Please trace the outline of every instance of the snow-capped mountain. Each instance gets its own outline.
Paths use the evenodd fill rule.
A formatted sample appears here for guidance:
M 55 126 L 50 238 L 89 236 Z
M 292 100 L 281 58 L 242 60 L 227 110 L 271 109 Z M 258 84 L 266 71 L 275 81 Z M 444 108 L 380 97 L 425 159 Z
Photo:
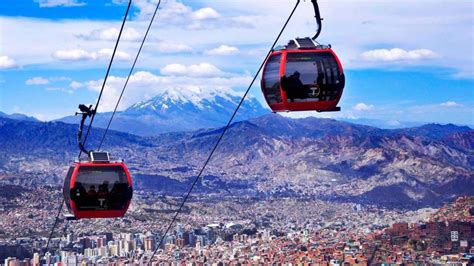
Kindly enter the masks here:
M 205 128 L 212 128 L 222 126 L 226 124 L 240 100 L 242 95 L 233 91 L 227 90 L 205 90 L 197 89 L 170 90 L 166 91 L 147 100 L 135 104 L 123 111 L 117 113 L 111 126 L 112 129 L 143 136 L 152 136 L 162 133 L 171 132 L 188 131 Z M 264 108 L 255 97 L 250 96 L 246 98 L 237 115 L 235 121 L 245 120 L 263 115 L 270 111 Z M 101 113 L 96 116 L 94 123 L 95 127 L 105 127 L 110 117 L 111 113 Z M 58 120 L 67 123 L 79 123 L 79 117 L 70 116 Z

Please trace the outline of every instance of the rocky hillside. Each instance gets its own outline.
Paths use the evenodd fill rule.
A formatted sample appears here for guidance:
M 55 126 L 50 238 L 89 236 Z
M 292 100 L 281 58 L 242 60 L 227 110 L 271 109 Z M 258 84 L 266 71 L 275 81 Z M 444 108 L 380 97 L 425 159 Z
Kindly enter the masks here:
M 332 200 L 376 203 L 386 206 L 406 207 L 435 206 L 460 195 L 474 195 L 474 131 L 469 128 L 450 125 L 428 125 L 415 128 L 396 130 L 385 130 L 327 119 L 290 119 L 271 114 L 250 120 L 234 123 L 223 140 L 200 185 L 200 191 L 220 193 L 227 195 L 275 196 L 316 197 Z M 201 166 L 222 129 L 217 128 L 184 133 L 169 133 L 147 138 L 111 131 L 107 138 L 106 148 L 115 155 L 126 159 L 134 174 L 136 187 L 147 190 L 156 190 L 168 193 L 182 193 Z M 0 119 L 0 182 L 12 184 L 60 184 L 67 164 L 77 153 L 75 142 L 75 126 L 58 122 L 44 123 Z M 96 147 L 102 130 L 92 131 L 90 147 Z

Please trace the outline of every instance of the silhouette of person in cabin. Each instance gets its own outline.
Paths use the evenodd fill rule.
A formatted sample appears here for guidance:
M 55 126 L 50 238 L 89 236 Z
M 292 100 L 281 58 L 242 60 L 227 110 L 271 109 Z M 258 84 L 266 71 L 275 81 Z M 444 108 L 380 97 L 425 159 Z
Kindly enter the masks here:
M 110 192 L 109 196 L 110 208 L 113 209 L 121 209 L 123 206 L 125 195 L 125 190 L 128 184 L 121 183 L 117 181 L 115 181 L 113 187 Z
M 98 206 L 98 194 L 96 190 L 94 185 L 91 185 L 89 188 L 88 192 L 87 190 L 87 199 L 88 197 L 87 203 L 88 207 L 92 208 L 96 208 L 94 207 Z
M 79 208 L 80 209 L 85 203 L 85 197 L 87 196 L 87 192 L 81 182 L 76 182 L 75 186 L 71 189 L 70 193 L 70 197 L 75 203 L 78 209 Z
M 97 191 L 95 190 L 95 186 L 93 185 L 92 184 L 89 188 L 88 192 L 86 193 L 90 196 L 97 196 Z
M 304 99 L 308 97 L 308 92 L 306 88 L 300 79 L 300 74 L 297 70 L 293 74 L 288 77 L 284 76 L 281 79 L 281 84 L 283 89 L 286 93 L 288 99 L 293 103 L 295 98 L 301 99 Z

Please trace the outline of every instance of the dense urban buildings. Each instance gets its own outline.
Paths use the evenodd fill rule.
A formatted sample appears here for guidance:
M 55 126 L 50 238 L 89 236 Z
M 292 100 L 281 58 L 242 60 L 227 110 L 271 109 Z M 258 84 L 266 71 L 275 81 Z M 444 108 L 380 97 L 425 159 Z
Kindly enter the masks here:
M 318 200 L 279 198 L 266 199 L 232 198 L 217 200 L 213 196 L 193 198 L 170 232 L 163 237 L 164 230 L 176 208 L 179 198 L 153 198 L 157 196 L 150 193 L 138 193 L 131 210 L 125 218 L 117 219 L 66 221 L 62 218 L 46 252 L 45 248 L 48 232 L 55 218 L 47 210 L 57 206 L 52 199 L 57 197 L 48 190 L 23 193 L 15 202 L 2 202 L 0 255 L 4 265 L 38 265 L 42 264 L 71 265 L 92 263 L 102 265 L 120 265 L 150 262 L 154 265 L 188 264 L 193 265 L 285 264 L 289 263 L 331 265 L 362 265 L 386 263 L 413 264 L 418 263 L 467 265 L 474 262 L 474 197 L 462 197 L 440 209 L 398 210 L 385 209 L 374 205 L 328 202 Z M 37 207 L 45 203 L 44 209 Z

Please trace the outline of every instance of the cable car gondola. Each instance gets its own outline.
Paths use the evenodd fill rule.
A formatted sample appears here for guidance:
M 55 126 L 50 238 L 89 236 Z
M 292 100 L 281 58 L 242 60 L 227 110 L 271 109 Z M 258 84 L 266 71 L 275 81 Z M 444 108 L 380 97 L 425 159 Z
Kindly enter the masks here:
M 110 161 L 108 152 L 91 152 L 90 156 L 91 160 L 82 161 L 78 160 L 71 165 L 65 179 L 63 192 L 66 205 L 69 211 L 76 219 L 87 218 L 105 218 L 120 217 L 124 216 L 131 202 L 133 192 L 130 172 L 123 161 Z
M 124 216 L 130 204 L 133 194 L 132 179 L 129 171 L 123 160 L 111 160 L 108 152 L 87 151 L 82 142 L 82 131 L 86 118 L 94 115 L 95 111 L 91 106 L 79 105 L 80 112 L 75 114 L 82 114 L 82 119 L 80 124 L 77 138 L 80 150 L 89 157 L 85 160 L 81 160 L 80 156 L 70 167 L 64 182 L 63 191 L 64 200 L 69 212 L 66 216 L 67 219 L 98 218 L 107 218 L 120 217 Z
M 268 57 L 263 68 L 263 73 L 261 81 L 261 88 L 266 101 L 273 112 L 290 111 L 308 111 L 312 110 L 320 112 L 335 111 L 341 111 L 337 105 L 341 97 L 345 84 L 345 78 L 342 66 L 337 56 L 330 45 L 320 45 L 315 41 L 321 31 L 321 19 L 319 13 L 319 9 L 316 0 L 312 0 L 315 11 L 318 28 L 316 35 L 311 38 L 296 38 L 280 49 L 273 50 Z

